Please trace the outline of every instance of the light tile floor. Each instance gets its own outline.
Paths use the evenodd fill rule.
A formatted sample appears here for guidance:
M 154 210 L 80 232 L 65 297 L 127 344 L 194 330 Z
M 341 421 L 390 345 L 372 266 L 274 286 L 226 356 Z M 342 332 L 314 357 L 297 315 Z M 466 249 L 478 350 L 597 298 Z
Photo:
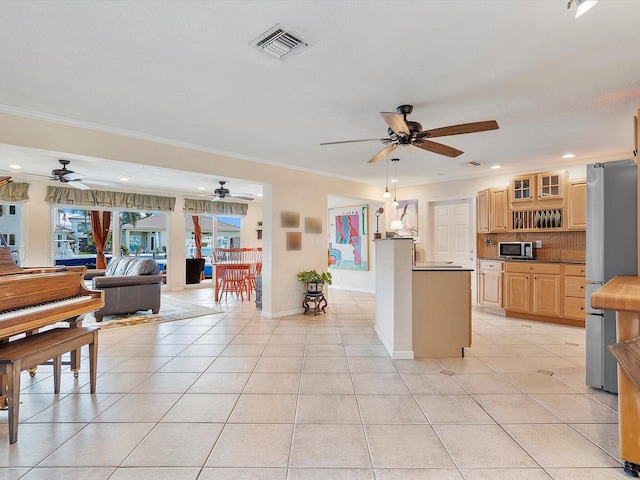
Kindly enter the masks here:
M 372 294 L 330 290 L 328 314 L 314 317 L 299 315 L 278 319 L 264 319 L 251 303 L 231 299 L 220 304 L 223 313 L 167 323 L 107 330 L 100 333 L 98 394 L 89 394 L 86 360 L 78 380 L 67 370 L 63 375 L 61 395 L 53 394 L 50 367 L 41 367 L 33 380 L 24 372 L 18 444 L 8 445 L 7 412 L 0 412 L 0 479 L 130 480 L 134 479 L 175 480 L 408 480 L 593 479 L 626 478 L 618 456 L 616 396 L 584 386 L 585 345 L 584 329 L 506 318 L 473 311 L 473 344 L 464 357 L 391 361 L 374 332 L 375 298 Z M 204 286 L 164 294 L 213 307 L 211 288 Z

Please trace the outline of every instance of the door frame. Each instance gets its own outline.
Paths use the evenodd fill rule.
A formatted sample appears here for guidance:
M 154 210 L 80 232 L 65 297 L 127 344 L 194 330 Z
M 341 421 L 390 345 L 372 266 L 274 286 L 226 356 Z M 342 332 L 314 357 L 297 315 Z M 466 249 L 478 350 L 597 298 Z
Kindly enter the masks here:
M 463 195 L 465 196 L 457 196 L 430 198 L 424 199 L 424 217 L 425 233 L 422 245 L 423 261 L 430 261 L 432 258 L 432 253 L 431 246 L 435 237 L 433 219 L 433 208 L 436 204 L 447 203 L 464 203 L 468 205 L 469 223 L 469 243 L 472 248 L 471 260 L 469 262 L 473 271 L 471 275 L 472 304 L 477 304 L 477 284 L 476 271 L 477 259 L 476 236 L 476 196 Z

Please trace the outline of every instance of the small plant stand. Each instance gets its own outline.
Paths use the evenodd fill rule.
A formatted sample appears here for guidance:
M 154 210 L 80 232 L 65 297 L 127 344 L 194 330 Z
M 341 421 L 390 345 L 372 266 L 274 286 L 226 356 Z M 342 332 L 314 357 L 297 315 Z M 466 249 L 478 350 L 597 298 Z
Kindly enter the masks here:
M 311 314 L 315 316 L 321 313 L 326 313 L 327 302 L 325 297 L 322 291 L 320 292 L 306 292 L 303 300 L 302 305 L 304 309 L 304 315 Z

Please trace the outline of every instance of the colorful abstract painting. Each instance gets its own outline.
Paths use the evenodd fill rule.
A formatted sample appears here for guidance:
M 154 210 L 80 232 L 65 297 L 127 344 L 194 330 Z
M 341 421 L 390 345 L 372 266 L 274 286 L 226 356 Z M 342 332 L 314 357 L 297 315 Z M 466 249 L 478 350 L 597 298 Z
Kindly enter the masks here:
M 330 232 L 329 247 L 329 258 L 332 268 L 351 270 L 368 270 L 368 252 L 367 229 L 368 221 L 367 216 L 368 208 L 367 204 L 357 206 L 333 208 L 329 209 L 329 228 Z

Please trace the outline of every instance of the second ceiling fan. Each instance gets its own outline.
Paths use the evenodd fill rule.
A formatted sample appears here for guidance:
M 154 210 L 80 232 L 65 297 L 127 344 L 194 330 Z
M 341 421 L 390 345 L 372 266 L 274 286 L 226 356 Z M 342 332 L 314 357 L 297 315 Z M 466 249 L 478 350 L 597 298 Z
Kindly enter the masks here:
M 226 181 L 219 181 L 220 187 L 214 190 L 215 197 L 214 195 L 213 201 L 217 201 L 228 198 L 232 198 L 250 201 L 254 200 L 254 195 L 250 193 L 231 193 L 229 189 L 225 187 Z
M 431 152 L 455 158 L 464 152 L 446 145 L 428 140 L 432 138 L 478 132 L 498 129 L 499 127 L 495 120 L 491 120 L 454 125 L 427 130 L 423 130 L 420 123 L 413 121 L 407 120 L 407 116 L 413 112 L 413 105 L 402 105 L 396 108 L 397 113 L 385 112 L 380 113 L 388 126 L 388 138 L 355 140 L 320 143 L 326 145 L 367 141 L 380 141 L 387 146 L 369 160 L 368 163 L 374 163 L 384 158 L 399 146 L 407 146 L 411 145 Z

